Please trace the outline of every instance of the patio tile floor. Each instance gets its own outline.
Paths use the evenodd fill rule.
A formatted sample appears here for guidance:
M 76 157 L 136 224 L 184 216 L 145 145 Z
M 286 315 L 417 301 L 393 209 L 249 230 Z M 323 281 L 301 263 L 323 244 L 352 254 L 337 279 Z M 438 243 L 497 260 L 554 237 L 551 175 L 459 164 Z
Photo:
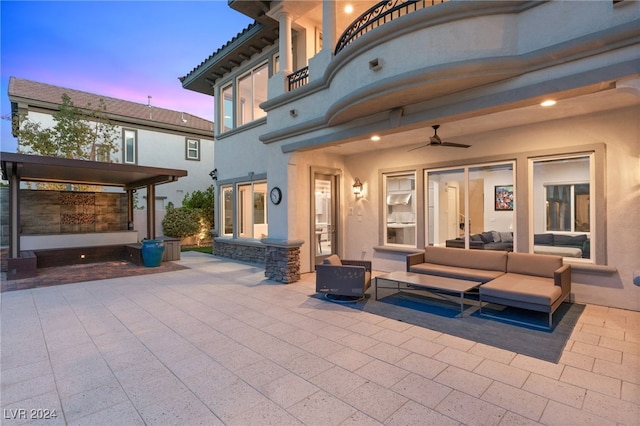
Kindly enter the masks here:
M 480 424 L 637 425 L 640 421 L 640 312 L 587 305 L 558 365 L 348 308 L 313 297 L 315 274 L 305 274 L 298 283 L 285 285 L 265 280 L 263 268 L 193 252 L 182 254 L 183 270 L 5 292 L 0 295 L 0 367 L 2 424 L 112 424 L 345 425 Z M 45 422 L 37 419 L 55 411 L 56 417 Z

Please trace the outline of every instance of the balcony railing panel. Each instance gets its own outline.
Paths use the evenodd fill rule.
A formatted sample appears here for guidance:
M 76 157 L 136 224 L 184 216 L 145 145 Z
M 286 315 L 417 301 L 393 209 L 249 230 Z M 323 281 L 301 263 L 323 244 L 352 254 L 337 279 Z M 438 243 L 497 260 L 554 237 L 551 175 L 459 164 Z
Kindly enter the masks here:
M 334 53 L 335 55 L 348 45 L 366 33 L 384 24 L 400 17 L 421 9 L 437 4 L 445 2 L 449 0 L 389 0 L 380 2 L 369 9 L 357 18 L 342 34 L 337 43 Z
M 289 75 L 288 76 L 288 90 L 290 91 L 299 87 L 301 87 L 307 84 L 309 79 L 309 68 L 310 67 L 306 66 Z

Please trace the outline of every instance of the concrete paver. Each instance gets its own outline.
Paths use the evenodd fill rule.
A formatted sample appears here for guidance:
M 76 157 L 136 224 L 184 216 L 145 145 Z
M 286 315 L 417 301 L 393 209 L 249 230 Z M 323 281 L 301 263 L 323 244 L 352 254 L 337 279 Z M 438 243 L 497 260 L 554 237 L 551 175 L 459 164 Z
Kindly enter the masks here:
M 196 424 L 261 425 L 562 424 L 637 424 L 640 414 L 639 312 L 588 305 L 581 316 L 558 365 L 350 308 L 314 297 L 314 274 L 304 274 L 300 282 L 285 285 L 265 280 L 263 268 L 198 253 L 183 253 L 180 263 L 190 269 L 1 293 L 0 400 L 3 425 L 24 424 L 50 417 L 45 424 Z

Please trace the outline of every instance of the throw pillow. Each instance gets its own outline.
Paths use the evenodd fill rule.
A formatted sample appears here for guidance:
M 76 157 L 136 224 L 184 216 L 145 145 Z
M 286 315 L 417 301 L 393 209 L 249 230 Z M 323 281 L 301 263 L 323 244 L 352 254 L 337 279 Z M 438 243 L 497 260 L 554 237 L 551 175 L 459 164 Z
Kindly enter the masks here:
M 493 236 L 493 241 L 497 243 L 502 241 L 501 238 L 500 233 L 496 231 L 491 231 L 491 232 Z
M 484 232 L 480 234 L 482 240 L 485 244 L 494 242 L 493 238 L 493 234 L 489 231 L 488 232 Z
M 340 258 L 336 255 L 335 254 L 328 257 L 323 260 L 323 264 L 325 264 L 337 266 L 341 266 L 342 264 Z
M 501 241 L 506 243 L 513 242 L 513 236 L 512 232 L 499 232 L 501 240 Z

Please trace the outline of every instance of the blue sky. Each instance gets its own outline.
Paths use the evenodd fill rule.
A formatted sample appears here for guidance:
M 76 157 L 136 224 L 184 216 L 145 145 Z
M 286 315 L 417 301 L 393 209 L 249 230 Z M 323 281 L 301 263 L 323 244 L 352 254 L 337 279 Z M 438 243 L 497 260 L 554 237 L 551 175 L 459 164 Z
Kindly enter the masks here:
M 213 98 L 183 89 L 178 78 L 185 75 L 253 21 L 249 18 L 229 8 L 226 0 L 205 1 L 9 1 L 1 0 L 0 5 L 0 25 L 1 113 L 3 117 L 10 114 L 10 103 L 8 99 L 8 83 L 11 76 L 146 104 L 150 95 L 155 106 L 186 112 L 214 121 Z M 0 143 L 2 151 L 15 152 L 18 142 L 11 136 L 10 121 L 2 120 Z

